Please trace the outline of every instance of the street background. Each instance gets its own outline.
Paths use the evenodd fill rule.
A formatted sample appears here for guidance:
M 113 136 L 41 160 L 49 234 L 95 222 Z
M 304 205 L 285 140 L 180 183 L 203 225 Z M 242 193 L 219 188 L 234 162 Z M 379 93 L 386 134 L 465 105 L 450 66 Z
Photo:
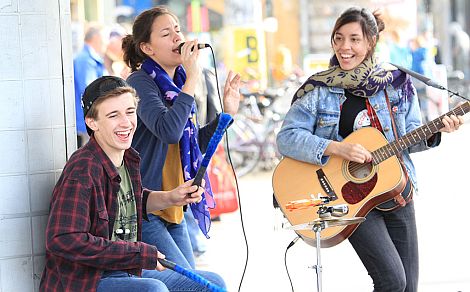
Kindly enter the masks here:
M 470 200 L 468 185 L 470 181 L 470 126 L 468 117 L 464 126 L 457 132 L 443 135 L 440 147 L 412 155 L 418 172 L 419 194 L 414 197 L 417 219 L 420 255 L 420 291 L 429 292 L 460 292 L 470 291 L 470 276 L 469 272 L 470 258 L 469 214 Z M 272 171 L 253 173 L 243 177 L 239 181 L 242 217 L 248 243 L 248 264 L 240 291 L 291 291 L 289 282 L 284 265 L 284 255 L 286 248 L 296 235 L 293 231 L 280 229 L 283 216 L 272 208 L 272 188 L 271 183 Z M 219 272 L 226 280 L 230 291 L 237 291 L 247 255 L 239 211 L 228 214 L 222 214 L 220 222 L 214 222 L 210 234 L 207 254 L 200 268 Z M 372 291 L 372 283 L 365 269 L 347 240 L 336 246 L 322 249 L 321 253 L 323 270 L 323 292 L 347 291 L 352 292 Z M 296 292 L 316 291 L 316 272 L 308 267 L 316 264 L 316 249 L 300 240 L 287 251 L 287 265 Z
M 232 291 L 237 291 L 247 256 L 249 260 L 241 291 L 291 291 L 283 263 L 285 248 L 296 235 L 281 228 L 282 215 L 272 209 L 271 175 L 278 158 L 273 140 L 294 91 L 309 75 L 326 67 L 331 54 L 329 35 L 335 20 L 345 8 L 356 5 L 383 12 L 386 28 L 378 46 L 377 56 L 391 59 L 390 49 L 397 45 L 408 49 L 411 41 L 423 38 L 431 79 L 465 96 L 470 94 L 470 0 L 329 0 L 327 6 L 323 0 L 99 0 L 0 0 L 0 51 L 2 55 L 0 70 L 0 185 L 2 192 L 0 211 L 0 292 L 37 292 L 45 262 L 45 233 L 52 190 L 67 160 L 77 148 L 76 107 L 74 80 L 84 76 L 74 75 L 73 59 L 84 49 L 84 37 L 88 29 L 95 26 L 103 28 L 99 36 L 103 42 L 96 52 L 106 59 L 116 75 L 125 76 L 118 43 L 139 13 L 155 5 L 167 5 L 178 17 L 189 39 L 195 38 L 214 47 L 214 60 L 209 49 L 201 50 L 201 66 L 218 70 L 219 84 L 223 84 L 227 70 L 232 69 L 242 74 L 244 101 L 232 129 L 241 129 L 242 136 L 234 136 L 233 155 L 248 174 L 240 177 L 240 209 L 234 213 L 222 214 L 220 222 L 214 222 L 206 254 L 199 261 L 199 266 L 222 273 Z M 454 135 L 445 135 L 441 147 L 413 156 L 418 169 L 420 192 L 415 198 L 419 229 L 421 256 L 421 291 L 469 291 L 468 213 L 469 131 L 468 118 L 466 125 Z M 337 246 L 322 250 L 324 291 L 371 291 L 370 279 L 346 240 Z M 315 264 L 315 249 L 300 241 L 287 253 L 287 263 L 296 291 L 315 291 L 315 271 L 307 267 Z M 426 88 L 426 93 L 419 96 L 424 118 L 442 114 L 459 101 L 454 98 L 448 99 L 447 93 Z M 252 163 L 254 155 L 260 155 L 261 161 L 252 171 L 247 163 Z M 243 236 L 240 210 L 242 214 L 248 243 L 248 254 Z M 287 105 L 271 107 L 281 97 Z M 392 40 L 394 30 L 399 35 L 398 42 Z

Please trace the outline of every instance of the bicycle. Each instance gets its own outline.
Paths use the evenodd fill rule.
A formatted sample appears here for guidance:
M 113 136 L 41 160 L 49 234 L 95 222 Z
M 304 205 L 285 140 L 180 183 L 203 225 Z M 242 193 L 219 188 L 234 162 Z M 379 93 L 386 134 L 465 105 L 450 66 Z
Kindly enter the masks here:
M 277 149 L 276 142 L 276 136 L 280 129 L 282 124 L 282 120 L 285 113 L 279 112 L 279 107 L 275 107 L 281 97 L 278 92 L 257 92 L 255 93 L 242 93 L 243 98 L 241 102 L 239 113 L 234 117 L 234 122 L 227 131 L 231 159 L 238 176 L 243 176 L 260 167 L 264 170 L 271 170 L 280 160 L 281 156 Z

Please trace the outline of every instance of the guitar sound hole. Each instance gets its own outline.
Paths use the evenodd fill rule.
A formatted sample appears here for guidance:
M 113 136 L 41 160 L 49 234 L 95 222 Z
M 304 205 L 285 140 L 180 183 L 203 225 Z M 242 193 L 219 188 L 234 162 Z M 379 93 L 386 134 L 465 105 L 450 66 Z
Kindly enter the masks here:
M 368 177 L 372 172 L 373 167 L 371 163 L 365 163 L 363 164 L 355 162 L 349 162 L 348 167 L 348 171 L 352 177 L 360 180 Z

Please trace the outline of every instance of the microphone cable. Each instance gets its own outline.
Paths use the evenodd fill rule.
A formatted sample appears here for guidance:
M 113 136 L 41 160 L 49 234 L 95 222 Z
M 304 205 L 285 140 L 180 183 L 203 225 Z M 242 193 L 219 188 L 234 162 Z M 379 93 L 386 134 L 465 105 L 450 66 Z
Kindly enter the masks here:
M 249 252 L 248 242 L 244 225 L 241 200 L 238 181 L 237 177 L 232 161 L 230 153 L 229 141 L 228 139 L 227 130 L 225 130 L 225 137 L 226 151 L 230 166 L 234 175 L 237 196 L 239 207 L 240 219 L 242 230 L 244 241 L 245 241 L 246 253 L 245 263 L 242 274 L 239 284 L 238 291 L 240 292 L 248 264 Z M 210 48 L 212 56 L 214 67 L 216 82 L 217 93 L 222 112 L 224 112 L 224 109 L 219 87 L 219 84 L 215 54 L 211 45 L 206 46 Z
M 292 292 L 294 292 L 293 284 L 288 270 L 287 263 L 287 251 L 299 240 L 300 236 L 296 236 L 289 244 L 286 249 L 285 251 L 284 258 L 284 263 L 287 275 L 291 288 Z

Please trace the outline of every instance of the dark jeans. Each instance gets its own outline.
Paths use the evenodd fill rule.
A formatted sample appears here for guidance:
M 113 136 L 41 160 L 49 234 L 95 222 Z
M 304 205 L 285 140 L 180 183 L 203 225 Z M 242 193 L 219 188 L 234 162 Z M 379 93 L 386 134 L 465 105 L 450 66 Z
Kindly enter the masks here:
M 417 235 L 414 204 L 412 201 L 404 207 L 394 211 L 384 212 L 373 209 L 366 217 L 366 219 L 350 237 L 349 240 L 367 270 L 373 281 L 375 292 L 399 292 L 403 291 L 410 292 L 416 292 L 418 287 L 419 268 Z

